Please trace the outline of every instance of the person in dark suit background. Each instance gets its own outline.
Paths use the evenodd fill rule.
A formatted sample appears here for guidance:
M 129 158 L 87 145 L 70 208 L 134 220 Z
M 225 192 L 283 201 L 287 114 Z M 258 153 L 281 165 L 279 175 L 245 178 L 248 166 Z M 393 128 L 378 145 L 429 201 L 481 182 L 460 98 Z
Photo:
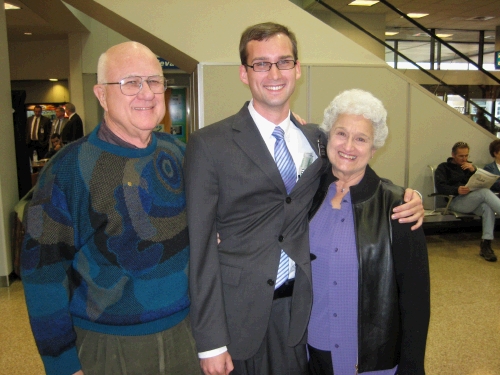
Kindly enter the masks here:
M 68 121 L 61 132 L 61 136 L 63 144 L 67 144 L 68 143 L 76 140 L 83 137 L 83 123 L 80 117 L 76 112 L 75 106 L 71 103 L 67 103 L 65 106 L 67 117 L 68 115 Z
M 249 86 L 253 99 L 245 104 L 237 114 L 191 134 L 186 150 L 185 163 L 187 210 L 190 241 L 190 272 L 191 322 L 202 369 L 206 375 L 252 375 L 307 374 L 306 329 L 312 303 L 312 283 L 308 235 L 308 210 L 328 161 L 325 151 L 326 137 L 315 125 L 300 126 L 290 111 L 290 99 L 301 72 L 295 35 L 284 26 L 272 23 L 250 26 L 242 35 L 240 43 L 240 80 Z M 396 218 L 415 214 L 404 222 L 414 221 L 423 215 L 421 200 L 417 197 Z M 291 186 L 281 169 L 283 154 L 289 154 L 287 163 L 293 169 Z M 408 191 L 404 200 L 409 202 L 412 191 Z M 278 133 L 284 133 L 284 149 Z M 284 272 L 286 281 L 281 281 Z
M 29 151 L 29 156 L 32 160 L 34 151 L 36 151 L 38 159 L 44 158 L 44 157 L 48 150 L 49 138 L 50 137 L 51 123 L 50 119 L 42 115 L 42 108 L 39 104 L 34 107 L 34 115 L 29 117 L 26 124 L 26 141 Z
M 51 136 L 55 134 L 59 134 L 60 135 L 62 130 L 68 121 L 68 120 L 65 116 L 65 108 L 62 106 L 58 106 L 55 111 L 56 117 L 52 123 L 51 134 Z

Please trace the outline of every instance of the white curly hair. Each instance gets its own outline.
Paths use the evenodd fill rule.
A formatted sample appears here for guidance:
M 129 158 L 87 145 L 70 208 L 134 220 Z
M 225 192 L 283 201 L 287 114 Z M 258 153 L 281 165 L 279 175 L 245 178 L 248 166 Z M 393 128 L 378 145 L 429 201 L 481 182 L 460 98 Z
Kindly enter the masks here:
M 324 111 L 324 118 L 320 128 L 328 135 L 330 131 L 340 115 L 344 114 L 361 115 L 371 122 L 373 126 L 374 135 L 373 144 L 373 149 L 378 149 L 383 146 L 388 135 L 388 128 L 386 122 L 387 112 L 381 101 L 369 92 L 359 89 L 352 89 L 344 91 L 335 97 L 329 105 Z

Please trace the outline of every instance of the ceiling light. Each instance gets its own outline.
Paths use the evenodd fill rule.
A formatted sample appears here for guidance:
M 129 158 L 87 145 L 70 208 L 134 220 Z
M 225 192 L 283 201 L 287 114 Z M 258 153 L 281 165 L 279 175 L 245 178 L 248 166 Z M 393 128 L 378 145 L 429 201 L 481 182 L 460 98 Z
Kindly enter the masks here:
M 417 34 L 413 34 L 412 36 L 417 37 L 430 37 L 430 35 L 426 33 L 415 33 Z
M 20 7 L 6 2 L 4 4 L 4 9 L 7 10 L 14 10 L 21 9 Z
M 478 16 L 469 18 L 465 19 L 468 21 L 486 21 L 490 20 L 494 18 L 493 16 Z
M 50 78 L 49 81 L 56 82 L 59 80 L 56 78 Z
M 25 32 L 24 35 L 32 35 L 32 33 L 30 32 Z
M 437 37 L 444 38 L 450 37 L 454 34 L 436 34 Z
M 379 2 L 378 0 L 377 1 L 361 0 L 355 0 L 350 3 L 347 5 L 356 6 L 371 6 Z
M 426 13 L 409 13 L 406 15 L 410 18 L 420 18 L 430 15 Z
M 391 36 L 399 34 L 399 32 L 395 31 L 386 31 L 385 34 L 387 36 Z

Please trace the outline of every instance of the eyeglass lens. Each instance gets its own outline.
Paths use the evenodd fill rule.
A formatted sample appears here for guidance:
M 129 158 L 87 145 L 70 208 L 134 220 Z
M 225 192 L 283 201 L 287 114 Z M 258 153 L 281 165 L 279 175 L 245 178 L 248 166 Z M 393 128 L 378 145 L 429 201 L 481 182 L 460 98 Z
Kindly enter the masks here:
M 272 65 L 276 65 L 279 70 L 288 70 L 292 69 L 295 65 L 295 61 L 293 60 L 279 60 L 279 61 L 275 63 L 267 62 L 259 62 L 255 63 L 250 67 L 252 67 L 254 71 L 258 72 L 269 71 L 272 67 Z
M 139 93 L 143 86 L 143 82 L 147 82 L 150 89 L 153 93 L 158 94 L 163 93 L 166 89 L 167 83 L 165 78 L 161 76 L 150 76 L 145 79 L 138 77 L 129 77 L 124 79 L 120 81 L 120 86 L 121 90 L 124 95 L 135 95 Z

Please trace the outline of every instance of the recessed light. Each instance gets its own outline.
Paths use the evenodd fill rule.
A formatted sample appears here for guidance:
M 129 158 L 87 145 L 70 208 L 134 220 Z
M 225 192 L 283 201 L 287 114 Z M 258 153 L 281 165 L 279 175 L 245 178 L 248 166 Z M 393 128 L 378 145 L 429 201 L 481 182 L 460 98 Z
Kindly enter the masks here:
M 25 32 L 24 35 L 32 35 L 32 33 L 30 32 Z
M 395 31 L 386 31 L 385 34 L 387 36 L 391 36 L 399 34 L 399 32 Z
M 406 15 L 410 18 L 420 18 L 430 15 L 426 13 L 409 13 Z
M 50 78 L 49 81 L 56 82 L 59 80 L 56 78 Z
M 378 0 L 377 1 L 361 0 L 355 0 L 350 3 L 347 5 L 356 6 L 371 6 L 379 2 Z
M 450 37 L 454 34 L 436 34 L 437 37 L 444 38 Z
M 415 33 L 417 34 L 413 34 L 412 36 L 417 37 L 430 37 L 430 35 L 426 33 Z
M 7 10 L 15 10 L 22 9 L 18 6 L 14 5 L 7 2 L 5 2 L 4 5 L 4 9 Z

